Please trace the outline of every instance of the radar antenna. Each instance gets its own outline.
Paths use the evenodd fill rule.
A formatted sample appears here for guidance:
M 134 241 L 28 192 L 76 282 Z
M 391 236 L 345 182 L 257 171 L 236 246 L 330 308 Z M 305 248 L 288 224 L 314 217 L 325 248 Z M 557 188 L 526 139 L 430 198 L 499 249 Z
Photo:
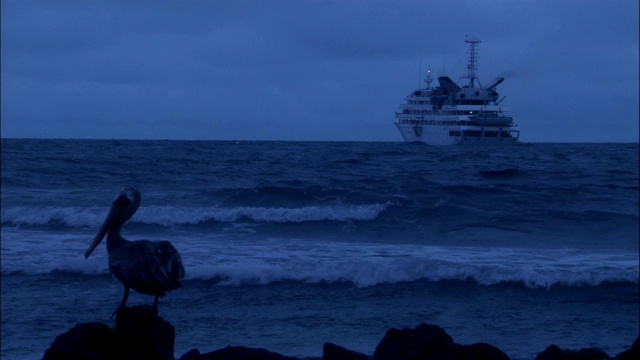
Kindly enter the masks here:
M 467 77 L 469 80 L 469 88 L 475 88 L 475 82 L 477 78 L 475 74 L 475 70 L 477 69 L 477 45 L 482 41 L 473 36 L 472 37 L 466 38 L 465 42 L 469 44 L 470 47 L 469 52 L 469 56 L 468 73 Z M 479 86 L 480 84 L 479 80 L 478 82 Z

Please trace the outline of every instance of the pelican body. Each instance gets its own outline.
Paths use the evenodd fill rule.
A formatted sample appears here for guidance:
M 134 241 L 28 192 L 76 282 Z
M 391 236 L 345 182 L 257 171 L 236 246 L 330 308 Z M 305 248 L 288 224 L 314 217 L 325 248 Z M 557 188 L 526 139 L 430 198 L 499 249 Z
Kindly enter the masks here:
M 147 240 L 129 241 L 123 238 L 120 233 L 121 228 L 126 221 L 130 219 L 139 207 L 141 199 L 140 191 L 133 188 L 125 188 L 119 192 L 105 220 L 85 255 L 87 259 L 106 235 L 109 267 L 111 274 L 124 284 L 125 290 L 121 304 L 113 314 L 124 308 L 131 288 L 142 294 L 155 296 L 154 309 L 157 313 L 158 297 L 163 297 L 167 292 L 183 286 L 178 280 L 183 278 L 185 273 L 180 255 L 173 245 L 167 241 L 151 241 Z

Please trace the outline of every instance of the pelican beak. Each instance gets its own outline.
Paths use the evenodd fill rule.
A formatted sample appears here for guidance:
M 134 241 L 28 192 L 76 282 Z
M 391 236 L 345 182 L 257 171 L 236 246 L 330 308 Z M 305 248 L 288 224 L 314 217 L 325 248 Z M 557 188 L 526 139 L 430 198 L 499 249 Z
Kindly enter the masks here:
M 94 250 L 100 243 L 105 236 L 109 229 L 112 221 L 115 216 L 121 208 L 114 203 L 99 230 L 93 241 L 88 249 L 84 255 L 87 259 Z

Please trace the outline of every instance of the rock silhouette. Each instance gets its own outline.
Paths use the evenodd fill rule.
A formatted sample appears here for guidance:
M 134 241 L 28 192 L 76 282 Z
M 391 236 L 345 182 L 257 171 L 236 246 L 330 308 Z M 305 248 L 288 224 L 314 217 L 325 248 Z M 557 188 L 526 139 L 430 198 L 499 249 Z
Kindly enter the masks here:
M 43 360 L 68 360 L 72 359 L 79 360 L 83 359 L 106 360 L 124 359 L 131 360 L 174 360 L 174 346 L 175 334 L 173 326 L 158 316 L 150 305 L 131 307 L 124 307 L 117 313 L 115 329 L 113 329 L 102 323 L 86 323 L 77 325 L 67 332 L 57 337 L 44 355 Z
M 387 331 L 385 336 L 376 348 L 373 359 L 376 360 L 421 360 L 425 359 L 442 360 L 448 359 L 471 360 L 482 360 L 486 359 L 503 360 L 508 360 L 509 358 L 506 354 L 499 349 L 491 345 L 481 343 L 470 345 L 462 345 L 454 343 L 453 339 L 439 326 L 423 323 L 412 329 L 405 328 L 400 330 L 393 328 Z
M 172 325 L 157 315 L 152 306 L 125 307 L 118 312 L 114 329 L 103 323 L 89 323 L 79 324 L 57 337 L 45 352 L 42 360 L 174 360 L 174 351 L 175 331 Z M 493 345 L 481 343 L 467 345 L 457 344 L 440 326 L 422 323 L 415 328 L 389 329 L 375 349 L 372 356 L 347 349 L 339 345 L 327 342 L 323 347 L 322 360 L 442 360 L 446 359 L 465 360 L 509 360 L 505 353 Z M 197 349 L 192 349 L 177 359 L 181 360 L 297 360 L 287 356 L 264 349 L 239 346 L 230 346 L 203 354 Z M 552 345 L 539 353 L 535 360 L 595 360 L 606 359 L 627 360 L 640 358 L 639 341 L 637 338 L 631 348 L 612 358 L 599 348 L 586 348 L 578 350 L 568 350 Z

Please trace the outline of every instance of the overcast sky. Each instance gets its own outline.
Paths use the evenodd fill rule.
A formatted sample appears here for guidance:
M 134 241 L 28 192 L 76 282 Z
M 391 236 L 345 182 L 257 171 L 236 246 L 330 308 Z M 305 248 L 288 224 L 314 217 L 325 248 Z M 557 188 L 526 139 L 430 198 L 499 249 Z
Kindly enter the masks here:
M 465 35 L 480 37 L 478 77 L 483 84 L 500 75 L 507 79 L 497 89 L 520 127 L 522 142 L 639 142 L 639 83 L 638 0 L 596 0 L 353 1 L 55 1 L 1 0 L 1 121 L 2 137 L 157 139 L 396 141 L 403 141 L 393 123 L 395 112 L 405 96 L 417 87 L 429 66 L 436 76 L 446 75 L 456 81 L 467 72 Z

